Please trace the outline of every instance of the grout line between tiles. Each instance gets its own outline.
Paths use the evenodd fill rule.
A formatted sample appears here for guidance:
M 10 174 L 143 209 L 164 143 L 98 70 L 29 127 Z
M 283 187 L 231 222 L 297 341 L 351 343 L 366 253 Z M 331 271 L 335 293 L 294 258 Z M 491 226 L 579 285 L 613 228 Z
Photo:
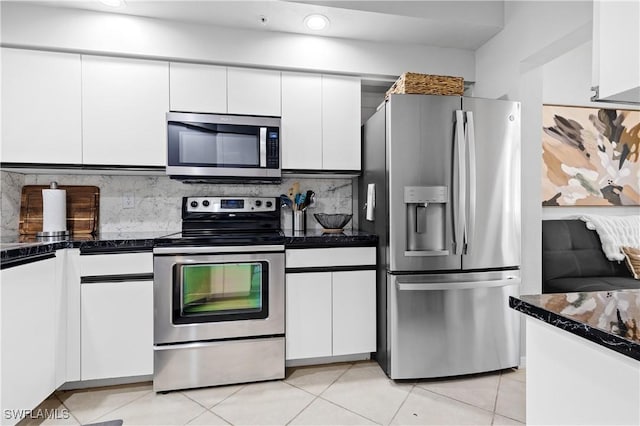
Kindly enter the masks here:
M 288 425 L 292 422 L 298 417 L 315 401 L 319 398 L 317 395 L 314 395 L 314 398 L 306 405 L 295 415 L 287 422 L 284 424 Z M 294 388 L 298 389 L 300 389 L 294 386 L 293 386 Z
M 204 410 L 183 424 L 186 425 L 187 425 L 192 421 L 199 417 L 203 414 L 210 411 L 204 407 L 200 404 L 197 405 L 200 405 Z M 182 395 L 184 396 L 186 397 L 186 395 Z M 190 399 L 191 398 L 186 398 L 188 399 Z
M 500 391 L 500 386 L 503 372 L 500 372 L 500 374 L 498 378 L 498 384 L 496 392 L 496 395 L 494 400 L 492 417 L 491 421 L 491 425 L 493 426 L 495 422 L 496 416 L 496 411 L 497 403 Z
M 354 411 L 348 408 L 343 406 L 336 402 L 329 400 L 322 396 L 325 392 L 343 376 L 359 362 L 355 362 L 347 369 L 330 385 L 322 392 L 317 396 L 324 401 L 341 408 L 353 414 L 363 418 L 377 425 L 381 425 L 381 423 L 362 414 Z M 407 396 L 415 386 L 415 382 L 412 389 L 407 392 Z
M 411 388 L 407 393 L 407 394 L 400 405 L 398 407 L 391 419 L 389 423 L 390 424 L 392 424 L 394 419 L 395 419 L 399 412 L 406 402 L 410 395 L 416 387 L 416 383 L 415 381 Z
M 242 384 L 239 388 L 222 399 L 210 407 L 208 407 L 191 397 L 187 394 L 185 392 L 187 391 L 183 390 L 179 391 L 182 395 L 189 399 L 205 408 L 205 409 L 209 411 L 214 407 L 218 405 L 248 386 L 248 384 Z
M 138 397 L 119 406 L 97 417 L 92 418 L 87 421 L 95 423 L 95 421 L 121 408 L 142 398 L 154 391 L 151 390 L 149 391 L 144 393 Z M 72 413 L 74 412 L 62 402 L 65 407 Z M 87 388 L 89 393 L 91 391 L 90 388 Z M 80 425 L 84 423 L 79 421 Z M 78 418 L 75 416 L 74 414 L 74 418 Z
M 208 409 L 207 411 L 219 418 L 221 419 L 229 425 L 234 426 L 234 423 L 229 420 L 221 415 L 213 411 L 211 410 L 213 409 Z
M 317 395 L 318 397 L 325 393 L 326 391 L 338 381 L 349 371 L 354 367 L 355 363 L 356 362 L 352 362 L 352 364 L 351 362 L 348 368 L 347 368 L 334 380 L 321 392 Z
M 318 398 L 323 400 L 324 401 L 334 405 L 343 409 L 351 413 L 370 421 L 375 424 L 380 425 L 382 424 L 377 421 L 372 419 L 360 413 L 354 411 L 348 408 L 343 406 L 336 402 L 332 401 L 320 396 L 318 396 Z
M 494 407 L 494 418 L 495 420 L 495 415 L 500 415 L 498 416 L 504 417 L 517 422 L 520 424 L 526 424 L 526 418 L 525 416 L 525 421 L 524 423 L 519 419 L 500 413 L 497 412 L 497 403 L 500 391 L 500 388 L 502 384 L 502 376 L 504 372 L 509 370 L 503 370 L 500 375 L 499 381 L 498 392 L 497 396 L 496 397 L 496 401 Z M 506 380 L 520 382 L 519 380 L 513 379 L 512 379 L 505 377 Z M 526 385 L 526 381 L 525 383 L 522 385 Z M 526 405 L 525 408 L 526 410 Z
M 432 390 L 426 389 L 418 386 L 414 386 L 414 388 L 417 387 L 423 391 L 428 392 L 443 398 L 463 404 L 476 409 L 479 409 L 488 413 L 493 413 L 494 411 L 472 404 L 466 401 L 461 400 L 453 397 L 436 392 Z
M 53 397 L 57 399 L 60 403 L 69 413 L 78 424 L 78 425 L 82 425 L 82 423 L 74 414 L 64 403 L 58 396 L 55 391 L 52 395 Z

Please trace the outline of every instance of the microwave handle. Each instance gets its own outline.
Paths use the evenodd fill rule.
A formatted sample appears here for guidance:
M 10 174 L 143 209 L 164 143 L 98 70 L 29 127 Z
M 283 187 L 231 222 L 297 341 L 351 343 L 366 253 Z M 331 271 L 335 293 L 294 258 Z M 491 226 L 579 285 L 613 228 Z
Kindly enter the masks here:
M 267 127 L 260 127 L 259 136 L 260 163 L 260 167 L 262 168 L 266 167 L 267 159 L 267 139 L 266 141 L 267 133 Z

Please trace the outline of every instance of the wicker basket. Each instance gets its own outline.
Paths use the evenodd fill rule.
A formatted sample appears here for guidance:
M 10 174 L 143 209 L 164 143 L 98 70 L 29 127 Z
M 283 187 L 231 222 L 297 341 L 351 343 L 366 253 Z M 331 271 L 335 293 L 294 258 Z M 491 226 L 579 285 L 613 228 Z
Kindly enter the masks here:
M 385 97 L 387 100 L 390 94 L 422 94 L 445 95 L 462 95 L 464 91 L 464 79 L 461 77 L 443 76 L 423 74 L 408 72 L 404 72 L 386 93 Z

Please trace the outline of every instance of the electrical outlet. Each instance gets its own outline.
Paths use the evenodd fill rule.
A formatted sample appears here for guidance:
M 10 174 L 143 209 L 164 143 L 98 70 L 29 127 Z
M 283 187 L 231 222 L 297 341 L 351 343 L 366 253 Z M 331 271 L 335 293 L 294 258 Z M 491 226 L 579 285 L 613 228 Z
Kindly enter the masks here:
M 123 195 L 122 202 L 123 209 L 130 209 L 134 208 L 135 204 L 134 194 L 128 193 Z

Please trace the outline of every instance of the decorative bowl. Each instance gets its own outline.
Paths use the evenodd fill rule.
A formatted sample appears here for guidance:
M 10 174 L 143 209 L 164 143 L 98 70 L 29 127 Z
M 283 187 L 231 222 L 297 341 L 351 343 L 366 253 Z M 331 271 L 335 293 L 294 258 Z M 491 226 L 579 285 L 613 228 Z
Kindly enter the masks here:
M 341 232 L 344 227 L 348 224 L 352 217 L 352 214 L 335 214 L 315 213 L 314 216 L 318 223 L 323 227 L 325 232 Z

